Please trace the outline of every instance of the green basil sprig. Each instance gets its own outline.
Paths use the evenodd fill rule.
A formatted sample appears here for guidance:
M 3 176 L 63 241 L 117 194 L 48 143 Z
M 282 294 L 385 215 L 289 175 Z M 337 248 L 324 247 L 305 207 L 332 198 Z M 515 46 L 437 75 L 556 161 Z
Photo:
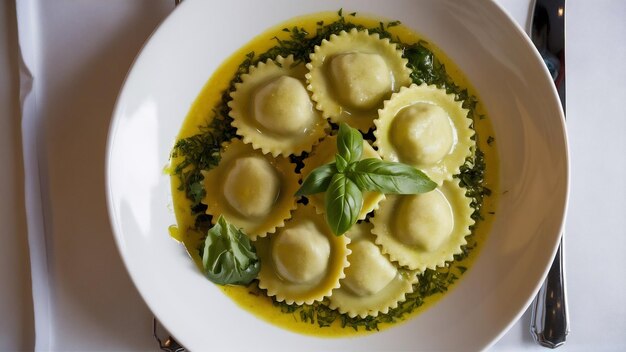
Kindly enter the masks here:
M 209 231 L 206 239 L 202 256 L 202 261 L 204 270 L 209 280 L 217 284 L 224 285 L 246 285 L 256 278 L 260 268 L 260 262 L 255 249 L 252 245 L 247 235 L 233 225 L 228 223 L 221 215 L 217 222 Z
M 340 123 L 337 140 L 337 151 L 334 163 L 323 165 L 313 170 L 307 177 L 297 192 L 296 196 L 307 195 L 326 192 L 325 199 L 326 219 L 333 233 L 338 236 L 346 232 L 357 220 L 363 204 L 363 191 L 373 191 L 388 194 L 413 194 L 429 192 L 436 187 L 436 183 L 421 171 L 409 165 L 372 158 L 360 160 L 363 150 L 363 138 L 360 132 L 344 123 Z

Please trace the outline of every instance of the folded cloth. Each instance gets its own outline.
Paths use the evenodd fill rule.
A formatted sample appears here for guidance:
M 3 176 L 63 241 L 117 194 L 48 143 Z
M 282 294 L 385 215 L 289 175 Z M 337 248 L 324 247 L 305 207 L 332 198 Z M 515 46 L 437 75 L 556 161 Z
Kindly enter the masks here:
M 20 52 L 22 56 L 20 71 L 23 152 L 25 175 L 25 200 L 30 257 L 36 341 L 35 349 L 39 351 L 58 350 L 147 350 L 157 348 L 151 330 L 152 316 L 133 286 L 118 255 L 110 229 L 105 201 L 104 176 L 104 153 L 111 111 L 125 75 L 145 40 L 174 7 L 173 0 L 152 0 L 70 1 L 24 0 L 16 2 Z

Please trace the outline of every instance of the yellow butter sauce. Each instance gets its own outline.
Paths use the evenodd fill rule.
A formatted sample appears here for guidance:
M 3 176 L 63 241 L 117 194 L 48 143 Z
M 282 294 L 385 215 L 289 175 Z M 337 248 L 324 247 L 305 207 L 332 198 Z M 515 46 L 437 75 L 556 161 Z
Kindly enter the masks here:
M 177 138 L 181 139 L 200 133 L 200 126 L 205 126 L 209 118 L 213 115 L 212 110 L 221 102 L 222 96 L 247 54 L 253 51 L 259 55 L 277 44 L 273 37 L 287 38 L 289 34 L 284 32 L 282 28 L 302 27 L 310 33 L 315 33 L 319 21 L 330 23 L 339 19 L 334 11 L 295 18 L 272 28 L 256 37 L 232 55 L 217 69 L 198 95 L 185 120 Z M 260 318 L 273 324 L 299 333 L 330 337 L 335 337 L 370 333 L 364 329 L 342 328 L 338 318 L 331 327 L 320 328 L 316 323 L 305 323 L 294 313 L 284 313 L 273 305 L 271 298 L 259 293 L 257 289 L 239 286 L 219 286 L 221 290 L 243 308 Z M 480 247 L 485 241 L 493 220 L 497 200 L 498 160 L 494 143 L 486 143 L 488 136 L 494 136 L 493 129 L 488 118 L 477 118 L 487 114 L 480 102 L 476 107 L 474 128 L 479 136 L 479 143 L 484 155 L 486 167 L 485 179 L 487 187 L 493 191 L 491 197 L 485 197 L 482 212 L 484 220 L 477 223 L 474 236 L 478 245 L 463 262 L 463 267 L 470 267 L 478 255 Z M 197 251 L 204 236 L 192 230 L 195 219 L 190 210 L 191 202 L 186 197 L 184 191 L 177 190 L 181 182 L 176 176 L 172 176 L 171 185 L 177 225 L 169 229 L 170 235 L 175 239 L 183 243 L 196 264 L 201 268 L 201 259 Z M 456 65 L 437 47 L 405 26 L 400 25 L 386 29 L 405 43 L 413 43 L 423 40 L 428 42 L 428 47 L 445 66 L 448 73 L 459 86 L 467 88 L 470 95 L 479 96 Z M 440 300 L 444 294 L 435 294 L 424 299 L 424 304 L 402 319 L 407 320 L 423 311 Z M 345 19 L 350 22 L 372 28 L 379 26 L 380 19 L 359 16 L 354 17 L 350 16 Z M 394 324 L 382 323 L 377 326 L 382 330 Z M 175 158 L 171 162 L 174 166 L 179 160 Z M 458 281 L 448 287 L 448 291 L 456 285 Z

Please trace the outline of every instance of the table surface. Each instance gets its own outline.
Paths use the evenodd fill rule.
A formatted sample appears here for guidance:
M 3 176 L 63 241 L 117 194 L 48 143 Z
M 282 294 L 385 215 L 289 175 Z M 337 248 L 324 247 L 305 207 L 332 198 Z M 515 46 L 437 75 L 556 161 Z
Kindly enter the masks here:
M 32 209 L 25 203 L 21 126 L 27 120 L 20 115 L 18 47 L 26 38 L 19 38 L 15 2 L 0 0 L 0 165 L 4 166 L 0 176 L 0 242 L 1 316 L 13 318 L 0 320 L 0 350 L 33 350 L 36 340 L 37 350 L 158 350 L 151 336 L 151 314 L 136 291 L 125 270 L 114 244 L 107 215 L 104 188 L 104 153 L 111 112 L 119 89 L 135 55 L 153 30 L 174 9 L 172 0 L 47 1 L 43 0 L 18 1 L 17 9 L 29 11 L 28 23 L 19 22 L 21 36 L 23 26 L 29 27 L 29 38 L 38 58 L 31 69 L 37 99 L 36 124 L 43 131 L 38 135 L 39 167 L 47 244 L 52 251 L 48 258 L 49 294 L 50 305 L 44 320 L 33 318 L 32 294 L 41 294 L 41 288 L 31 284 L 31 262 L 36 272 L 38 262 L 29 256 L 26 209 Z M 626 350 L 626 277 L 625 241 L 626 177 L 624 99 L 626 95 L 626 2 L 621 0 L 584 1 L 567 0 L 567 120 L 571 158 L 571 194 L 566 229 L 566 262 L 571 331 L 567 344 L 561 350 Z M 541 350 L 528 335 L 529 315 L 527 311 L 492 349 L 502 351 Z M 526 28 L 530 9 L 530 0 L 497 0 L 519 23 Z M 25 21 L 23 11 L 18 21 Z

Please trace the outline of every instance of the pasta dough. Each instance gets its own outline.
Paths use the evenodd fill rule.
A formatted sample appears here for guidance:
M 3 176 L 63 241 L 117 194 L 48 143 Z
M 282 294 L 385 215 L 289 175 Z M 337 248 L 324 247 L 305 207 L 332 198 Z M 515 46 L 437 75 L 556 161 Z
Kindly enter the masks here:
M 331 295 L 333 289 L 339 287 L 339 280 L 345 276 L 344 270 L 348 265 L 347 257 L 350 252 L 347 246 L 351 240 L 346 236 L 336 236 L 332 233 L 323 216 L 316 214 L 313 207 L 300 205 L 293 215 L 292 219 L 281 229 L 265 238 L 259 238 L 255 243 L 258 255 L 262 263 L 258 278 L 260 288 L 267 290 L 268 296 L 275 296 L 276 301 L 299 304 L 310 304 Z
M 220 215 L 224 216 L 228 222 L 243 230 L 252 240 L 274 232 L 276 228 L 284 226 L 284 221 L 290 217 L 292 210 L 296 208 L 294 194 L 299 186 L 300 175 L 294 173 L 292 164 L 285 158 L 266 155 L 239 140 L 235 139 L 224 146 L 220 163 L 214 168 L 203 173 L 204 177 L 204 186 L 206 193 L 202 203 L 207 205 L 207 213 L 213 216 L 214 223 Z
M 227 173 L 224 182 L 224 195 L 229 205 L 233 207 L 240 214 L 247 217 L 258 217 L 266 215 L 270 210 L 279 194 L 280 188 L 280 180 L 278 175 L 275 170 L 264 158 L 256 156 L 244 157 L 234 160 L 230 169 Z
M 268 60 L 250 68 L 249 73 L 241 76 L 242 82 L 235 84 L 236 90 L 231 93 L 232 100 L 227 104 L 231 108 L 230 115 L 233 119 L 232 125 L 237 128 L 237 134 L 243 137 L 243 141 L 250 144 L 256 149 L 261 149 L 264 154 L 270 153 L 275 156 L 299 155 L 304 152 L 308 152 L 325 136 L 328 123 L 314 107 L 305 86 L 305 74 L 307 70 L 303 63 L 296 64 L 291 55 L 286 58 L 279 56 L 274 60 Z
M 315 118 L 315 113 L 308 94 L 302 82 L 295 78 L 288 76 L 280 76 L 263 86 L 253 95 L 254 99 L 254 117 L 265 129 L 284 136 L 301 133 L 307 129 L 312 123 Z
M 329 299 L 331 308 L 337 309 L 342 313 L 346 313 L 351 317 L 359 316 L 363 318 L 370 316 L 376 316 L 380 313 L 387 313 L 389 309 L 397 307 L 398 303 L 406 300 L 406 294 L 413 291 L 413 284 L 417 282 L 417 272 L 398 267 L 396 263 L 392 263 L 388 257 L 382 253 L 379 247 L 374 243 L 375 239 L 371 232 L 372 224 L 363 222 L 355 225 L 345 234 L 351 241 L 348 247 L 351 251 L 348 260 L 350 264 L 345 271 L 345 278 L 341 280 L 341 286 L 333 291 Z
M 374 133 L 377 139 L 374 143 L 383 160 L 406 163 L 412 165 L 426 173 L 431 179 L 441 185 L 444 180 L 451 180 L 453 175 L 458 173 L 466 158 L 472 154 L 472 149 L 475 145 L 473 138 L 474 132 L 471 126 L 472 120 L 467 118 L 468 110 L 461 107 L 461 102 L 455 101 L 454 96 L 434 86 L 412 84 L 409 88 L 404 87 L 385 102 L 383 109 L 379 110 L 379 117 L 374 122 L 376 126 Z
M 449 238 L 454 226 L 454 220 L 452 210 L 450 204 L 443 194 L 436 189 L 428 193 L 404 196 L 400 203 L 396 218 L 394 234 L 399 241 L 409 246 L 417 247 L 422 250 L 430 252 L 434 251 L 440 247 L 445 240 Z
M 366 296 L 375 294 L 387 286 L 396 275 L 398 269 L 383 256 L 379 249 L 373 242 L 365 241 L 358 241 L 351 246 L 352 253 L 349 261 L 351 265 L 346 270 L 346 278 L 341 283 L 358 296 Z
M 337 55 L 331 59 L 330 66 L 331 75 L 335 90 L 345 105 L 349 107 L 360 109 L 371 109 L 377 107 L 388 95 L 392 91 L 393 85 L 392 78 L 388 67 L 383 58 L 377 54 L 363 53 L 358 52 Z
M 390 130 L 389 135 L 391 142 L 401 158 L 415 164 L 434 164 L 440 160 L 449 153 L 454 141 L 454 134 L 448 117 L 445 111 L 440 107 L 436 105 L 427 103 L 417 103 L 404 108 L 396 115 L 395 120 Z
M 326 271 L 330 254 L 330 245 L 327 237 L 316 228 L 315 223 L 305 221 L 286 229 L 273 237 L 272 244 L 272 258 L 275 265 L 277 273 L 283 278 L 294 283 L 306 283 L 318 278 Z
M 364 132 L 374 127 L 373 121 L 377 116 L 377 110 L 383 107 L 383 102 L 402 87 L 411 84 L 410 71 L 406 66 L 408 62 L 394 44 L 387 39 L 381 39 L 378 34 L 370 34 L 367 30 L 359 31 L 353 28 L 350 32 L 343 31 L 338 35 L 331 35 L 329 40 L 323 40 L 320 46 L 316 46 L 310 57 L 311 61 L 307 66 L 309 72 L 306 77 L 309 84 L 308 89 L 313 93 L 312 99 L 317 102 L 316 108 L 323 112 L 323 116 L 335 123 L 345 122 Z
M 446 261 L 452 261 L 455 254 L 461 253 L 461 246 L 466 244 L 465 236 L 471 233 L 470 226 L 474 224 L 471 215 L 473 211 L 470 205 L 471 199 L 465 196 L 465 189 L 460 187 L 457 180 L 442 182 L 444 183 L 436 189 L 428 193 L 413 195 L 390 195 L 382 202 L 371 221 L 374 226 L 372 232 L 376 237 L 376 242 L 391 259 L 412 270 L 422 271 L 444 266 Z

